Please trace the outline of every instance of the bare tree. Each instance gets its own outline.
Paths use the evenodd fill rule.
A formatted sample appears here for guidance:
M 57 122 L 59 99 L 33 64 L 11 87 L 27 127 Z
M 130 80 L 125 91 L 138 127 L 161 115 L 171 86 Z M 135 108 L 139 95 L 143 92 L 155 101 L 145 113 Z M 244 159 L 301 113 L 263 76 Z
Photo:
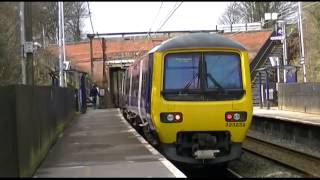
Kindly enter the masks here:
M 20 79 L 20 66 L 19 55 L 20 49 L 19 51 L 20 46 L 19 37 L 19 7 L 17 2 L 1 2 L 0 9 L 0 83 L 1 85 L 18 83 Z
M 87 7 L 84 2 L 65 2 L 65 8 L 66 30 L 71 36 L 73 41 L 77 41 L 76 42 L 81 40 L 82 29 L 83 25 L 83 19 L 88 17 L 88 11 Z
M 225 12 L 222 16 L 220 22 L 225 24 L 236 23 L 241 23 L 241 22 L 245 23 L 260 22 L 263 18 L 264 20 L 264 14 L 267 13 L 278 13 L 283 17 L 289 16 L 293 12 L 292 8 L 294 8 L 294 2 L 285 2 L 281 1 L 277 2 L 261 2 L 263 1 L 256 2 L 251 1 L 247 2 L 235 2 L 230 4 L 227 8 Z
M 240 8 L 239 7 L 239 3 L 237 2 L 231 2 L 227 7 L 221 18 L 220 16 L 219 22 L 222 24 L 233 24 L 238 23 L 240 22 L 242 17 L 241 16 Z
M 0 85 L 17 84 L 21 83 L 21 57 L 20 34 L 19 3 L 20 2 L 1 2 L 0 5 Z M 33 40 L 40 43 L 45 39 L 51 43 L 57 43 L 58 25 L 58 9 L 57 2 L 32 2 L 32 22 Z M 83 23 L 83 18 L 85 18 L 87 13 L 85 2 L 65 2 L 64 7 L 65 14 L 66 38 L 72 41 L 79 41 L 81 36 Z M 50 53 L 48 49 L 40 48 L 34 52 L 34 76 L 36 84 L 48 85 L 50 82 L 49 72 L 55 70 L 58 66 L 58 59 Z
M 33 8 L 34 26 L 38 28 L 33 32 L 40 37 L 43 30 L 46 38 L 51 43 L 56 43 L 58 39 L 58 6 L 57 2 L 33 2 Z M 85 2 L 64 2 L 64 10 L 65 28 L 65 32 L 66 40 L 73 41 L 80 41 L 82 32 L 83 24 L 83 20 L 88 17 L 88 13 L 87 6 L 85 6 Z

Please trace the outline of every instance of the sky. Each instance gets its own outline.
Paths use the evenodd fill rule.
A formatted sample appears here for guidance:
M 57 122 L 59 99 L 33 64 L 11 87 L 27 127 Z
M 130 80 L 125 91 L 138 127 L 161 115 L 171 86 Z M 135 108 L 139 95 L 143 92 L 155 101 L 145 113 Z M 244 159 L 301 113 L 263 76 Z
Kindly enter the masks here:
M 144 31 L 157 31 L 166 18 L 172 10 L 176 2 L 172 1 L 164 1 L 160 10 L 161 1 L 154 1 L 152 2 L 89 2 L 93 27 L 95 33 L 135 32 Z M 220 18 L 229 2 L 202 2 L 183 2 L 171 17 L 159 31 L 184 30 L 208 30 L 215 29 L 215 27 L 218 23 L 218 19 Z M 92 33 L 90 18 L 87 18 L 84 22 L 84 33 Z M 179 1 L 177 5 L 181 3 Z

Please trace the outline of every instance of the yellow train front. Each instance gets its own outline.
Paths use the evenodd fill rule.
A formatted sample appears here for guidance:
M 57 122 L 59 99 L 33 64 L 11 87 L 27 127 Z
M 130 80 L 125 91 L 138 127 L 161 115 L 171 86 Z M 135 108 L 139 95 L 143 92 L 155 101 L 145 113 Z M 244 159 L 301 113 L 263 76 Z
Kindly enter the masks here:
M 121 108 L 126 118 L 145 136 L 147 140 L 161 151 L 168 159 L 179 162 L 191 164 L 216 164 L 229 162 L 240 157 L 241 153 L 241 146 L 252 120 L 252 108 L 251 85 L 248 53 L 246 49 L 238 43 L 217 34 L 201 33 L 194 33 L 169 39 L 153 49 L 146 55 L 134 63 L 127 71 L 123 83 L 123 103 Z

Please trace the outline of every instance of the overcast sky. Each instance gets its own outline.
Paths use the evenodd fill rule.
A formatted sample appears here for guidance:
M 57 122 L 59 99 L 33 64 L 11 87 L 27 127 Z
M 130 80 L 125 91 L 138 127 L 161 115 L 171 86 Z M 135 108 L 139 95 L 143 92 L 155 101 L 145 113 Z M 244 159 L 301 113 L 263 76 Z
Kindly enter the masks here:
M 95 33 L 133 32 L 142 31 L 148 31 L 152 27 L 151 31 L 155 31 L 159 28 L 173 8 L 176 2 L 163 2 L 161 9 L 160 10 L 161 1 L 155 1 L 151 2 L 90 2 L 90 7 L 93 26 Z M 215 29 L 215 25 L 218 24 L 218 20 L 225 10 L 226 6 L 229 2 L 183 2 L 181 5 L 167 22 L 161 29 L 160 31 L 173 30 L 204 30 Z M 85 21 L 84 33 L 92 33 L 92 30 L 89 17 Z M 177 5 L 181 3 L 179 1 Z

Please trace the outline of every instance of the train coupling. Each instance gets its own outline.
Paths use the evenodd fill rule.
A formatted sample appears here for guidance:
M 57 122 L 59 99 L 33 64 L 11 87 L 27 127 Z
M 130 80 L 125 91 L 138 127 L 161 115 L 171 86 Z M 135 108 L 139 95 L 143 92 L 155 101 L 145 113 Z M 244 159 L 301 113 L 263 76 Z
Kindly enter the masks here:
M 148 122 L 143 122 L 145 123 L 140 123 L 139 125 L 140 127 L 144 127 L 148 125 Z
M 216 158 L 215 154 L 220 152 L 221 151 L 217 149 L 215 150 L 198 150 L 194 152 L 194 155 L 195 159 L 205 160 L 206 159 L 214 159 Z

